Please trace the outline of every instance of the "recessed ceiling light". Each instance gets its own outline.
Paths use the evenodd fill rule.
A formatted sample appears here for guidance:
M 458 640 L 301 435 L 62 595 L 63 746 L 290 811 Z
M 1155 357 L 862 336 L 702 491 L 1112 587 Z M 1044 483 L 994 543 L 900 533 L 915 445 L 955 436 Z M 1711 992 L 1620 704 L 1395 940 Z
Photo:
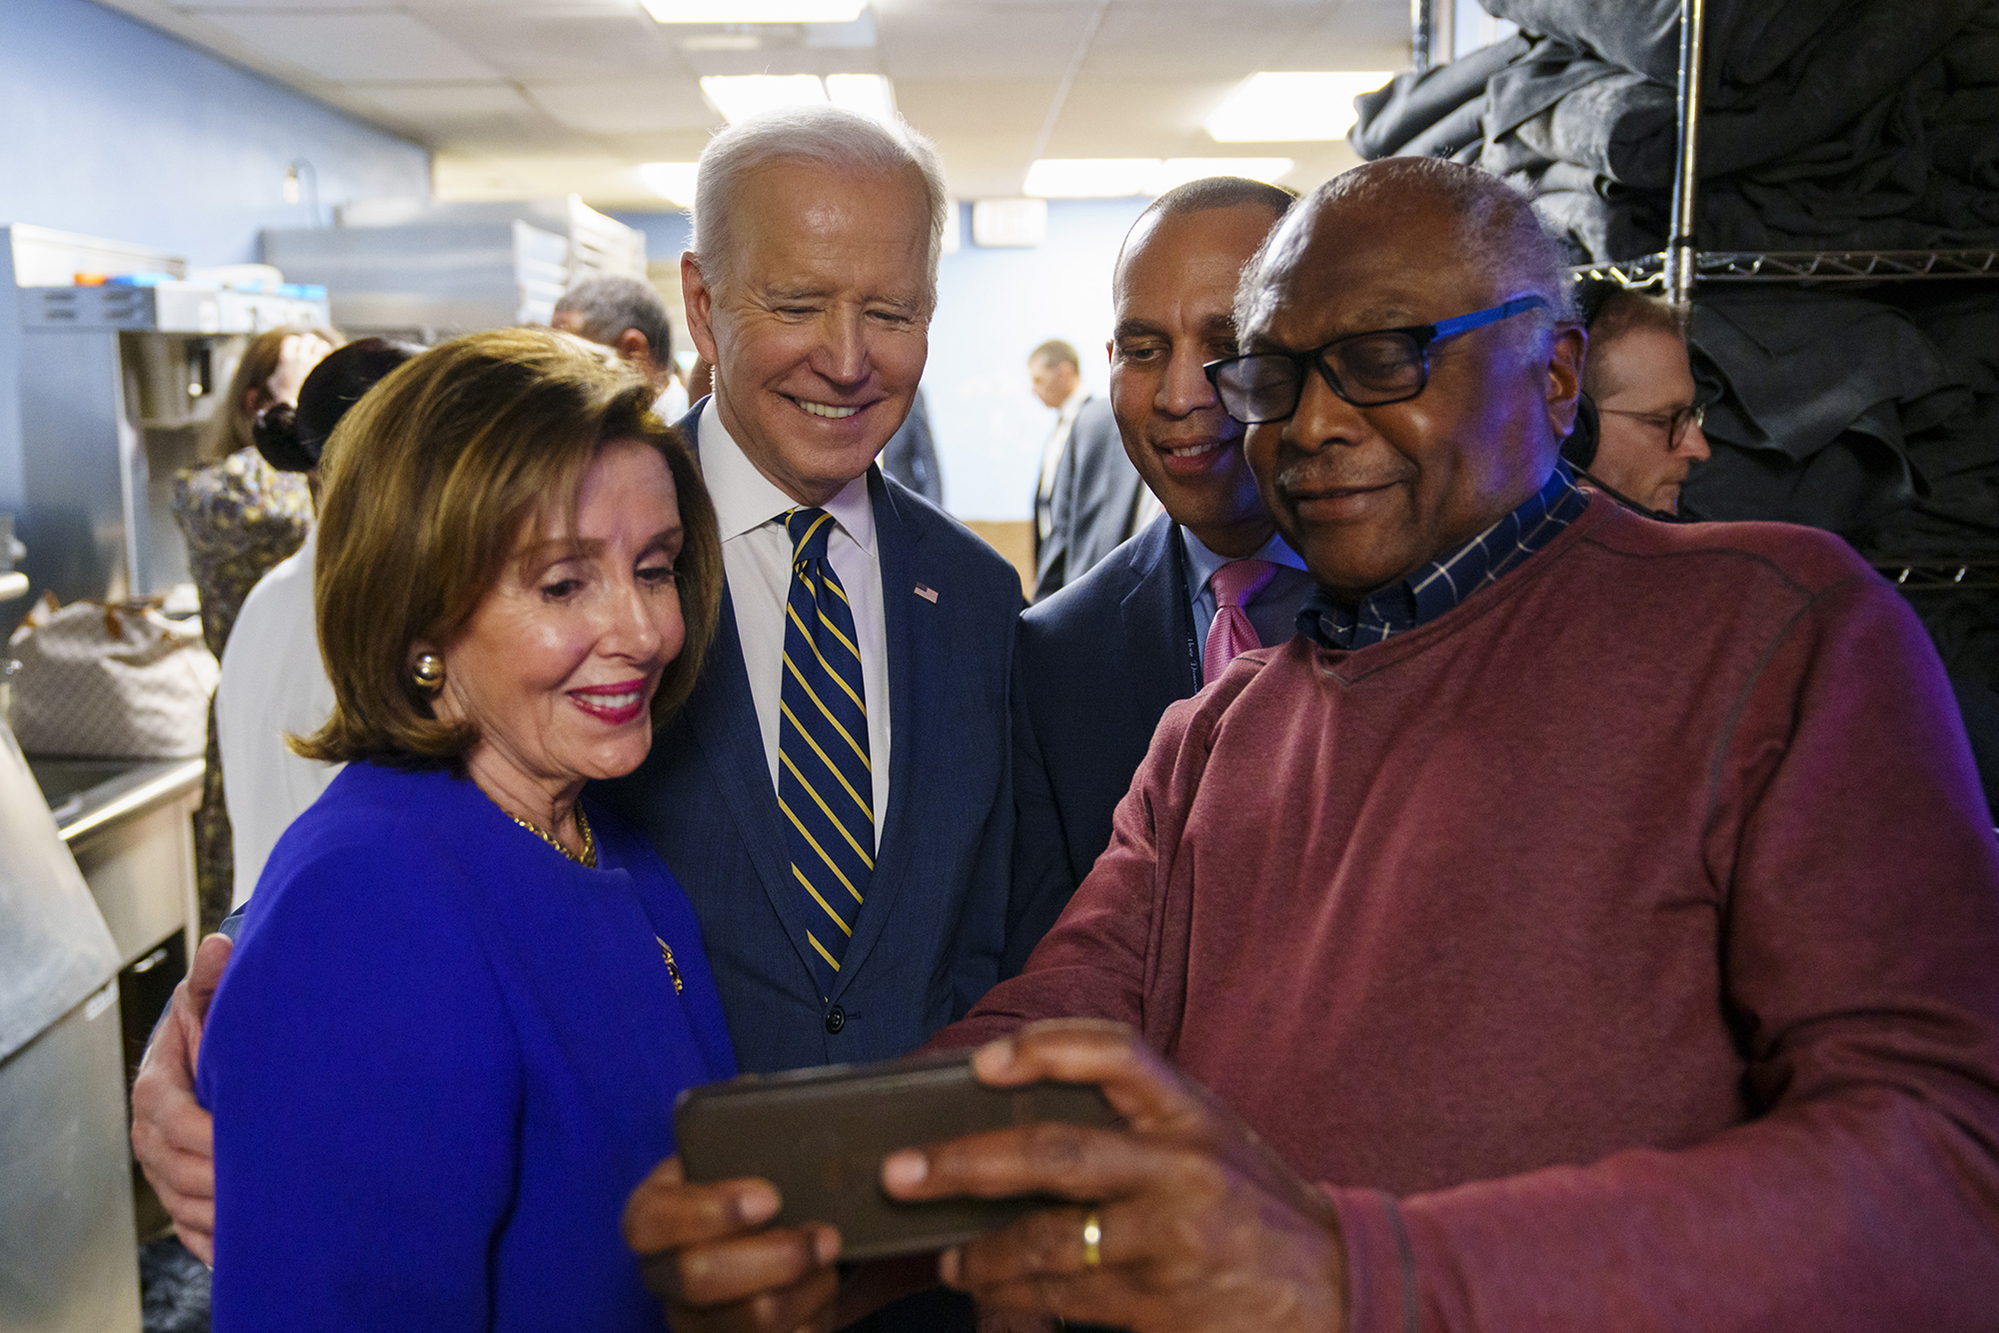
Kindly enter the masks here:
M 759 114 L 784 107 L 807 104 L 822 104 L 827 101 L 826 91 L 820 79 L 815 75 L 753 76 L 711 76 L 700 79 L 701 90 L 729 123 L 734 124 Z
M 698 162 L 654 162 L 642 164 L 637 168 L 638 175 L 647 188 L 669 201 L 685 208 L 694 205 Z
M 1207 176 L 1235 176 L 1274 182 L 1292 169 L 1294 160 L 1283 158 L 1186 158 L 1170 159 L 1133 158 L 1127 159 L 1040 159 L 1031 165 L 1022 191 L 1025 195 L 1046 198 L 1123 197 L 1137 195 L 1157 195 L 1186 182 Z
M 1023 187 L 1023 193 L 1032 197 L 1054 198 L 1121 197 L 1145 193 L 1162 165 L 1158 158 L 1089 159 L 1044 159 L 1031 163 Z
M 1206 122 L 1207 131 L 1217 142 L 1273 142 L 1341 139 L 1348 133 L 1357 118 L 1351 102 L 1358 94 L 1376 89 L 1393 77 L 1389 72 L 1262 72 L 1253 75 L 1236 88 Z
M 891 84 L 885 76 L 865 74 L 832 74 L 825 77 L 826 93 L 834 105 L 883 122 L 893 122 L 896 118 L 896 111 Z
M 854 21 L 864 7 L 864 0 L 641 0 L 645 8 L 658 23 L 685 24 L 842 23 Z
M 679 39 L 678 44 L 683 51 L 701 53 L 725 51 L 734 52 L 757 50 L 762 47 L 762 38 L 752 33 L 697 33 Z
M 1164 160 L 1148 193 L 1162 193 L 1178 185 L 1197 179 L 1216 176 L 1233 176 L 1275 184 L 1294 167 L 1294 160 L 1289 158 L 1177 158 Z

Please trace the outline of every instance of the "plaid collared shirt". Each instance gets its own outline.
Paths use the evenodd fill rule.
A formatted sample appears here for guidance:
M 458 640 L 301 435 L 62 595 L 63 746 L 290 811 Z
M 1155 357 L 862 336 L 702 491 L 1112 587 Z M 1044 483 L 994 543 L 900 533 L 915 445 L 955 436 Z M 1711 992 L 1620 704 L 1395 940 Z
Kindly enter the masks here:
M 1298 631 L 1323 648 L 1349 650 L 1375 644 L 1424 624 L 1454 608 L 1475 591 L 1494 582 L 1544 546 L 1587 509 L 1588 499 L 1575 485 L 1567 461 L 1559 461 L 1554 472 L 1541 489 L 1525 503 L 1454 551 L 1424 566 L 1407 578 L 1375 590 L 1354 607 L 1341 602 L 1322 585 L 1312 594 L 1298 615 Z

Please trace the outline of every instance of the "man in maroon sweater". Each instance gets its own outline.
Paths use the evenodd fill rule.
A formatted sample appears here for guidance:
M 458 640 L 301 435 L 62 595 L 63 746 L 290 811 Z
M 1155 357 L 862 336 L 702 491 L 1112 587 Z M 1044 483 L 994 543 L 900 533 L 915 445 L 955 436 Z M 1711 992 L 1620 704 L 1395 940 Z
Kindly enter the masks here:
M 1151 1330 L 1974 1330 L 1999 1318 L 1999 858 L 1943 672 L 1906 605 L 1835 539 L 1775 524 L 1666 526 L 1579 495 L 1556 454 L 1573 418 L 1585 338 L 1565 313 L 1565 278 L 1523 199 L 1486 176 L 1440 161 L 1395 158 L 1350 171 L 1292 212 L 1246 278 L 1238 314 L 1248 355 L 1210 366 L 1274 516 L 1321 584 L 1291 644 L 1250 654 L 1166 717 L 1116 819 L 1113 842 L 1019 977 L 998 987 L 939 1044 L 977 1044 L 980 1076 L 1000 1086 L 1046 1077 L 1101 1083 L 1128 1128 L 1014 1130 L 890 1157 L 883 1185 L 899 1198 L 1040 1193 L 1073 1200 L 943 1255 L 939 1275 L 992 1306 Z M 669 1162 L 635 1195 L 626 1223 L 682 1326 L 797 1328 L 838 1319 L 828 1229 L 755 1230 L 777 1201 L 758 1181 L 690 1188 Z

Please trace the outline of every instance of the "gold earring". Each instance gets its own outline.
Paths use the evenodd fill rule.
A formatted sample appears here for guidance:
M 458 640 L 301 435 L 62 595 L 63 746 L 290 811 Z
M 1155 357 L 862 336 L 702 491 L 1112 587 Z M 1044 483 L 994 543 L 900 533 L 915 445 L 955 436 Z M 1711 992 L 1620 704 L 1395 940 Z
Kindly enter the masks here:
M 432 653 L 422 653 L 416 657 L 412 670 L 413 678 L 420 688 L 429 691 L 434 691 L 442 685 L 445 677 L 445 667 L 441 658 Z

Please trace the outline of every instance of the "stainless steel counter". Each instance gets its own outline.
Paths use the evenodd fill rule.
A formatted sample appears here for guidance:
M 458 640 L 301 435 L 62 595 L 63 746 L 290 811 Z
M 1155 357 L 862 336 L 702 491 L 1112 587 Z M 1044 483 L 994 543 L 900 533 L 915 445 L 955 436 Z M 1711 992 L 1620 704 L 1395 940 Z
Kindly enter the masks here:
M 180 929 L 188 958 L 198 942 L 191 817 L 199 803 L 204 761 L 198 758 L 149 761 L 72 759 L 29 757 L 29 767 L 50 806 L 62 838 L 77 861 L 119 950 L 122 966 L 145 958 L 168 936 Z
M 134 1206 L 126 1132 L 119 979 L 121 961 L 115 940 L 11 734 L 0 724 L 0 1328 L 53 1333 L 137 1333 L 140 1323 Z

